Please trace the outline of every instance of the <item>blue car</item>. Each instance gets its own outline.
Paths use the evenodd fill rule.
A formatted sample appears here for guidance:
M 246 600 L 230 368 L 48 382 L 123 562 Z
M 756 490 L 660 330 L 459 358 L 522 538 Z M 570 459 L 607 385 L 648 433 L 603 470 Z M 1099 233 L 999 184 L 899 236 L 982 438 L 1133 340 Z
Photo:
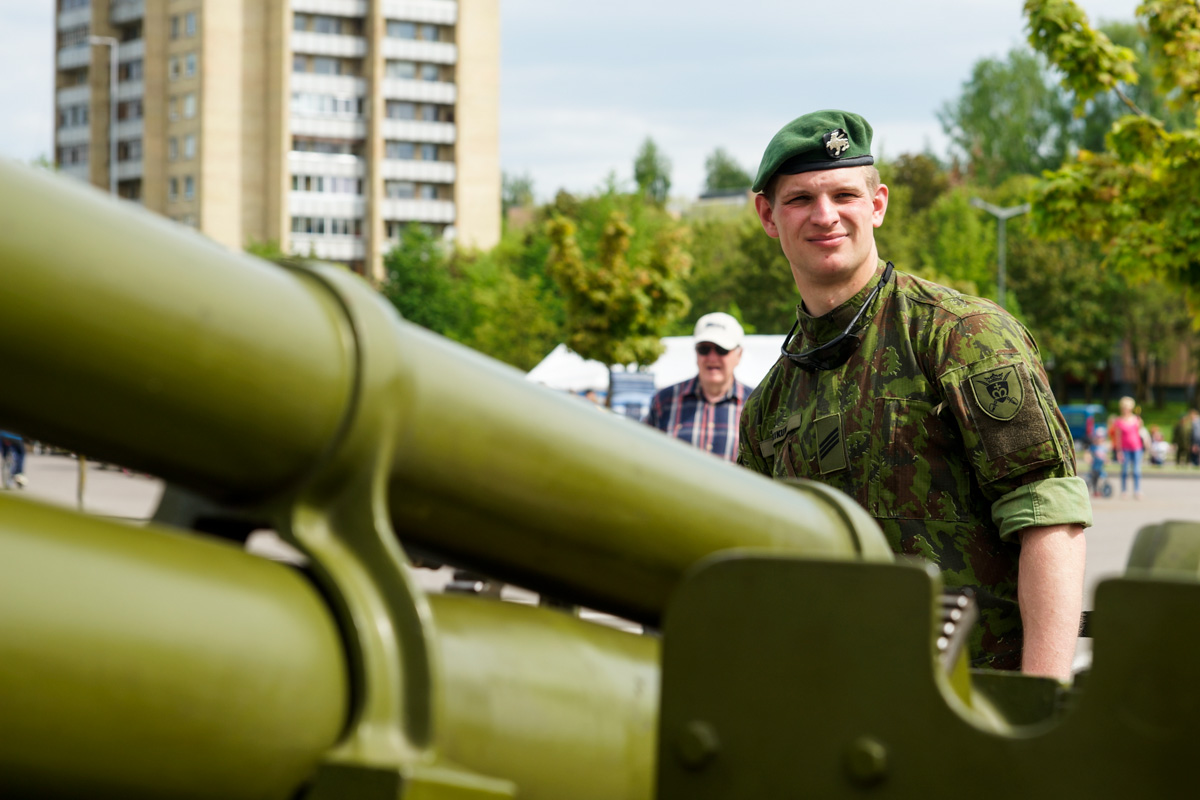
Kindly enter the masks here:
M 1096 425 L 1104 423 L 1106 412 L 1104 406 L 1099 404 L 1079 404 L 1062 406 L 1060 410 L 1066 421 L 1070 432 L 1075 442 L 1086 443 L 1087 435 L 1094 430 Z

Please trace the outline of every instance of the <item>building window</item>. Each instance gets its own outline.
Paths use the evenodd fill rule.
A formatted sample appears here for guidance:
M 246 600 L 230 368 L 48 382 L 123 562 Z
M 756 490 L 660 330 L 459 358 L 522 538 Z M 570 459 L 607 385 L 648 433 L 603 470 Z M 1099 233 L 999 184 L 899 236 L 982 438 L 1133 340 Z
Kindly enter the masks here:
M 438 145 L 425 143 L 421 145 L 421 159 L 425 161 L 438 161 Z
M 175 56 L 171 56 L 168 61 L 168 78 L 173 81 L 179 78 L 181 74 L 180 61 L 179 57 Z
M 184 199 L 189 200 L 194 199 L 195 187 L 194 177 L 190 175 L 184 177 Z
M 391 38 L 412 39 L 417 39 L 417 26 L 413 23 L 394 20 L 388 20 L 386 26 L 386 35 Z
M 385 142 L 385 157 L 389 159 L 404 160 L 413 160 L 415 153 L 415 146 L 413 142 L 390 141 Z
M 86 25 L 64 30 L 59 33 L 58 46 L 60 50 L 78 46 L 86 45 L 90 31 L 89 26 Z
M 170 38 L 174 40 L 179 38 L 181 26 L 180 16 L 176 15 L 171 17 L 170 22 Z
M 117 114 L 118 120 L 128 120 L 141 119 L 143 115 L 142 99 L 136 99 L 118 103 Z
M 58 164 L 63 165 L 73 165 L 86 163 L 88 158 L 88 145 L 84 144 L 75 146 L 67 146 L 58 148 L 57 159 Z
M 336 34 L 340 32 L 339 20 L 335 17 L 323 15 L 313 15 L 313 31 L 317 33 L 326 34 Z
M 312 71 L 317 74 L 321 74 L 332 75 L 341 74 L 341 64 L 339 59 L 329 57 L 317 56 L 312 58 Z
M 185 119 L 190 119 L 195 117 L 196 113 L 196 96 L 194 92 L 190 92 L 183 96 L 183 115 Z
M 118 142 L 117 149 L 117 153 L 118 161 L 139 161 L 142 157 L 142 141 L 139 139 Z
M 435 122 L 438 120 L 438 106 L 431 104 L 425 104 L 420 107 L 419 112 L 419 119 L 424 121 Z
M 440 81 L 440 70 L 438 66 L 433 64 L 425 64 L 421 66 L 421 79 L 424 81 Z
M 170 96 L 168 103 L 168 118 L 173 121 L 178 119 L 179 117 L 178 107 L 179 105 L 177 96 Z
M 421 200 L 434 200 L 438 199 L 438 186 L 431 184 L 422 184 L 419 188 L 418 195 Z
M 87 125 L 89 110 L 87 104 L 79 104 L 60 108 L 58 114 L 58 127 L 63 128 L 82 126 Z
M 421 38 L 426 41 L 440 41 L 440 29 L 437 25 L 425 24 L 421 26 Z
M 176 160 L 178 156 L 178 141 L 176 137 L 169 137 L 167 143 L 167 154 L 169 160 Z
M 178 197 L 178 180 L 175 176 L 168 179 L 168 200 L 175 201 Z
M 293 20 L 293 30 L 295 31 L 304 32 L 309 30 L 309 15 L 301 13 L 295 13 Z
M 190 52 L 185 55 L 184 60 L 184 77 L 195 77 L 197 70 L 197 54 L 194 52 Z
M 417 65 L 410 61 L 388 60 L 386 64 L 385 70 L 387 78 L 404 79 L 412 80 L 416 78 L 417 70 Z
M 188 133 L 184 138 L 183 154 L 185 159 L 193 159 L 196 155 L 196 134 L 192 133 Z
M 195 12 L 189 12 L 184 15 L 184 23 L 185 35 L 188 37 L 192 37 L 196 35 L 197 31 L 197 16 Z
M 143 79 L 143 61 L 140 59 L 135 59 L 130 61 L 120 64 L 118 70 L 118 76 L 120 81 L 135 81 Z
M 322 139 L 297 136 L 293 138 L 292 150 L 298 152 L 307 152 L 361 156 L 363 144 L 361 140 Z
M 416 184 L 410 181 L 387 180 L 384 185 L 386 197 L 392 199 L 411 199 L 415 197 L 416 193 Z
M 416 119 L 416 104 L 410 102 L 396 101 L 389 100 L 386 104 L 386 115 L 388 119 L 408 120 L 412 120 Z
M 293 73 L 303 73 L 308 71 L 307 63 L 307 57 L 303 55 L 293 55 Z
M 90 6 L 90 0 L 60 0 L 59 6 L 59 10 L 64 12 L 80 8 L 86 8 Z

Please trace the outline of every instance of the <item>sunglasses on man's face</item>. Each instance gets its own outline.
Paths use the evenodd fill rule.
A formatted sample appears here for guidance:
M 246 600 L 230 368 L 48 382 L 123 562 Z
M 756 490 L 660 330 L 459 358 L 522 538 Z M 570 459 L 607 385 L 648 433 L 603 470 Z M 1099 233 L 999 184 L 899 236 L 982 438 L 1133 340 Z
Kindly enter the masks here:
M 711 343 L 701 343 L 696 345 L 695 349 L 697 354 L 701 356 L 706 356 L 715 350 L 716 353 L 720 356 L 727 356 L 731 351 Z

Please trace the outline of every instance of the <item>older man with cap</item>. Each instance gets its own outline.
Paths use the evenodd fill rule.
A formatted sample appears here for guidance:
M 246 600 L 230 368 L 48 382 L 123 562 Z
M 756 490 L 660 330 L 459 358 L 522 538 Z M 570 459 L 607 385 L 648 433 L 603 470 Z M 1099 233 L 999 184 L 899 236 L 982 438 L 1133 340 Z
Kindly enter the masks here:
M 968 640 L 972 664 L 1069 679 L 1079 624 L 1085 549 L 1083 528 L 1092 523 L 1087 486 L 1075 473 L 1072 439 L 1050 391 L 1035 342 L 1021 324 L 991 301 L 967 296 L 902 271 L 879 258 L 873 233 L 884 221 L 889 197 L 870 156 L 872 129 L 861 116 L 841 111 L 822 111 L 799 117 L 780 130 L 767 146 L 753 187 L 757 212 L 767 235 L 780 241 L 802 299 L 779 360 L 748 401 L 741 422 L 740 464 L 775 478 L 809 478 L 834 486 L 855 499 L 877 520 L 895 553 L 922 557 L 940 568 L 946 587 L 973 591 L 981 618 Z
M 702 316 L 697 322 L 694 333 L 698 376 L 659 391 L 652 400 L 646 423 L 701 449 L 731 461 L 737 459 L 739 448 L 739 416 L 752 389 L 734 379 L 734 371 L 742 356 L 743 328 L 730 314 L 718 312 Z

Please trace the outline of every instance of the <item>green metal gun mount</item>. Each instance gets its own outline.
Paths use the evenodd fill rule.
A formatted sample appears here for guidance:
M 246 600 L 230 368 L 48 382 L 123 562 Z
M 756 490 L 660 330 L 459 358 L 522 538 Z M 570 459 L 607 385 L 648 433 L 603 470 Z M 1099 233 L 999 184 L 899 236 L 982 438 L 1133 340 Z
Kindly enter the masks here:
M 404 322 L 356 276 L 324 265 L 277 266 L 225 250 L 191 231 L 63 178 L 0 163 L 0 209 L 8 225 L 0 243 L 0 422 L 4 428 L 162 477 L 168 486 L 154 520 L 143 528 L 0 495 L 0 797 L 424 800 L 928 796 L 951 790 L 978 796 L 1170 796 L 1190 790 L 1186 753 L 1200 722 L 1186 631 L 1200 619 L 1194 524 L 1149 531 L 1135 573 L 1101 586 L 1096 607 L 1095 669 L 1071 690 L 1047 680 L 971 672 L 949 642 L 935 573 L 894 561 L 873 521 L 846 497 L 815 484 L 780 485 L 525 381 L 519 373 Z M 557 611 L 472 596 L 426 595 L 413 578 L 413 552 L 644 624 L 651 634 L 625 633 Z M 306 557 L 302 568 L 250 556 L 240 543 L 258 529 L 274 530 Z

